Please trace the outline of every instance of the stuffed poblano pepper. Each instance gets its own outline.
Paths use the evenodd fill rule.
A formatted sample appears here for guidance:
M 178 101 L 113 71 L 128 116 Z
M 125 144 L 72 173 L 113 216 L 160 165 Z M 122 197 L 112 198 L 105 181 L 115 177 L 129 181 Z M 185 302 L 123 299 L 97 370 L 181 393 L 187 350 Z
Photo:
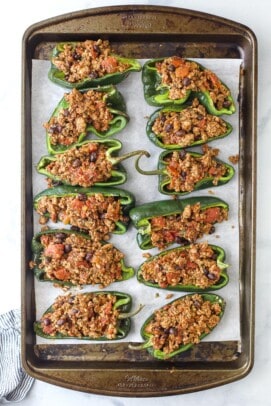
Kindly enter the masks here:
M 197 239 L 215 232 L 215 224 L 220 223 L 228 219 L 228 214 L 229 208 L 228 204 L 219 198 L 208 196 L 200 196 L 196 197 L 192 197 L 179 200 L 164 200 L 146 203 L 135 207 L 130 210 L 130 217 L 135 227 L 138 231 L 137 236 L 137 240 L 138 244 L 141 249 L 149 249 L 155 247 L 163 249 L 169 245 L 176 243 L 180 245 L 185 245 L 196 242 Z
M 158 169 L 150 171 L 142 170 L 139 166 L 139 158 L 137 159 L 136 168 L 141 174 L 148 175 L 159 175 L 158 189 L 160 193 L 168 195 L 185 195 L 191 192 L 207 188 L 227 184 L 234 175 L 235 171 L 232 166 L 216 158 L 219 152 L 219 149 L 214 149 L 204 146 L 202 154 L 190 151 L 183 150 L 177 150 L 165 151 L 160 154 L 158 162 Z
M 125 266 L 123 253 L 108 242 L 93 241 L 88 235 L 71 230 L 63 229 L 50 229 L 39 233 L 34 236 L 32 242 L 32 247 L 33 257 L 30 266 L 33 270 L 36 277 L 39 281 L 44 281 L 63 286 L 69 286 L 92 285 L 99 284 L 101 288 L 106 287 L 115 282 L 123 281 L 131 278 L 134 274 L 133 268 Z
M 103 86 L 110 84 L 116 84 L 122 81 L 132 72 L 141 70 L 141 65 L 136 59 L 123 57 L 115 54 L 107 40 L 97 39 L 99 40 L 88 40 L 81 42 L 62 42 L 57 44 L 53 50 L 51 60 L 51 68 L 48 75 L 50 80 L 59 85 L 68 88 L 74 88 L 83 89 L 91 87 Z
M 92 239 L 100 241 L 108 239 L 111 233 L 118 234 L 122 234 L 126 232 L 129 224 L 129 210 L 134 206 L 135 202 L 134 196 L 130 192 L 120 189 L 112 187 L 102 187 L 94 186 L 91 188 L 86 188 L 67 186 L 60 186 L 53 188 L 49 188 L 36 195 L 34 199 L 34 208 L 40 216 L 39 224 L 44 224 L 50 219 L 54 222 L 61 222 L 66 225 L 70 225 L 77 230 L 88 233 Z
M 45 312 L 40 319 L 34 323 L 34 330 L 36 334 L 44 338 L 53 339 L 70 339 L 72 338 L 86 340 L 100 340 L 104 341 L 111 340 L 118 340 L 126 337 L 129 332 L 131 324 L 130 317 L 137 313 L 140 309 L 133 313 L 130 312 L 132 301 L 131 295 L 120 292 L 101 291 L 74 295 L 70 293 L 64 296 L 58 296 L 55 301 Z
M 123 130 L 127 124 L 129 118 L 125 111 L 126 109 L 124 99 L 114 85 L 87 90 L 83 92 L 74 89 L 69 93 L 65 94 L 58 104 L 48 122 L 44 124 L 46 131 L 46 141 L 48 152 L 52 154 L 64 151 L 73 145 L 81 142 L 85 139 L 87 135 L 92 133 L 101 138 L 107 138 Z
M 166 360 L 188 350 L 201 341 L 219 324 L 224 313 L 226 304 L 223 298 L 213 293 L 197 293 L 184 296 L 174 300 L 157 310 L 146 320 L 141 329 L 141 335 L 145 342 L 140 345 L 130 345 L 130 348 L 137 350 L 146 349 L 154 357 L 161 360 Z
M 155 111 L 150 117 L 147 123 L 146 130 L 147 135 L 152 142 L 157 146 L 161 148 L 170 150 L 196 146 L 204 144 L 226 137 L 232 132 L 232 128 L 231 124 L 225 121 L 220 117 L 208 114 L 204 106 L 199 103 L 198 99 L 194 99 L 191 105 L 175 106 L 165 107 L 165 108 Z
M 183 104 L 190 98 L 197 97 L 206 108 L 210 114 L 217 115 L 227 114 L 230 115 L 235 112 L 235 105 L 229 88 L 219 79 L 215 73 L 194 61 L 181 58 L 177 56 L 173 56 L 168 58 L 153 59 L 146 62 L 143 67 L 142 75 L 142 79 L 144 87 L 144 96 L 148 104 L 156 106 L 177 105 Z
M 52 156 L 43 156 L 37 165 L 37 171 L 42 174 L 47 176 L 48 180 L 48 186 L 63 184 L 75 186 L 90 187 L 94 185 L 99 186 L 111 186 L 123 184 L 127 178 L 127 174 L 124 168 L 120 163 L 126 159 L 136 155 L 149 155 L 146 151 L 140 150 L 127 153 L 121 156 L 116 155 L 122 147 L 121 141 L 113 140 L 101 140 L 85 141 L 76 145 L 61 153 L 56 154 Z
M 225 257 L 225 251 L 220 247 L 203 242 L 204 243 L 193 244 L 186 246 L 166 250 L 146 260 L 139 268 L 137 274 L 138 281 L 148 286 L 155 288 L 159 288 L 174 291 L 196 292 L 211 291 L 220 289 L 228 283 L 229 278 L 226 272 L 228 265 L 224 263 Z

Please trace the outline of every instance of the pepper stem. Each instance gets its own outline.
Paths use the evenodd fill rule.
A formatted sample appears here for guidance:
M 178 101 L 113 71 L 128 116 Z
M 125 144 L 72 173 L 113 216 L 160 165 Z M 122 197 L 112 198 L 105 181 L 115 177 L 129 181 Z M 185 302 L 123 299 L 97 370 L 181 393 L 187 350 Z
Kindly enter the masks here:
M 143 155 L 150 157 L 150 153 L 148 151 L 142 150 L 135 150 L 137 151 L 133 151 L 120 156 L 114 157 L 110 157 L 108 158 L 109 160 L 112 164 L 113 165 L 119 164 L 121 162 L 129 158 L 134 156 L 139 155 L 139 157 Z
M 135 166 L 136 170 L 143 175 L 161 175 L 165 173 L 165 170 L 163 169 L 158 169 L 150 171 L 146 171 L 140 168 L 139 165 L 139 161 L 141 157 L 144 154 L 140 154 L 142 155 L 139 155 L 136 161 Z
M 121 313 L 119 314 L 118 319 L 126 319 L 130 317 L 134 316 L 140 312 L 144 306 L 145 305 L 140 304 L 138 308 L 134 311 L 133 312 Z

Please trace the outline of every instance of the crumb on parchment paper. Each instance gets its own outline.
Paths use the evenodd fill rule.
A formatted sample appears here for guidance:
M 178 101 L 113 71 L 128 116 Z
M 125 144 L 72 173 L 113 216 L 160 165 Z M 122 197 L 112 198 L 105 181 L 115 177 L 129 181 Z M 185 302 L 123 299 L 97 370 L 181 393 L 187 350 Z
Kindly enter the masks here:
M 233 164 L 237 164 L 239 161 L 239 154 L 234 155 L 229 156 L 229 158 L 228 158 L 231 163 Z

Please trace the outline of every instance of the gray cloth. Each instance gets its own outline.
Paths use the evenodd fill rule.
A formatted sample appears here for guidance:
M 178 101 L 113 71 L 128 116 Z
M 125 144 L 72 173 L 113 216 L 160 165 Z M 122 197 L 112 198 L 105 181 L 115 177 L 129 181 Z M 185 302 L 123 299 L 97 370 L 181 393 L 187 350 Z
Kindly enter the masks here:
M 21 344 L 20 321 L 20 310 L 12 310 L 4 314 L 0 315 L 0 403 L 19 402 L 25 397 L 31 387 L 34 379 L 28 375 L 26 373 L 22 368 L 20 353 Z

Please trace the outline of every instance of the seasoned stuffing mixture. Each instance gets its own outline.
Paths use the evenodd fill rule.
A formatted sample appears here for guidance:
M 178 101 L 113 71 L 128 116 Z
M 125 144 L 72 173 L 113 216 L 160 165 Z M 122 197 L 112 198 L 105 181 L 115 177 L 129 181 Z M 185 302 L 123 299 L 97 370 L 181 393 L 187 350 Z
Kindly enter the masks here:
M 68 146 L 78 141 L 78 139 L 81 134 L 86 132 L 88 126 L 93 126 L 98 132 L 103 132 L 108 130 L 113 116 L 106 104 L 106 95 L 102 92 L 93 90 L 89 90 L 86 92 L 81 92 L 74 88 L 71 92 L 64 95 L 65 101 L 68 103 L 68 107 L 60 110 L 56 116 L 52 116 L 50 120 L 46 123 L 44 123 L 44 127 L 47 131 L 52 145 L 61 145 Z
M 104 337 L 108 339 L 114 339 L 117 334 L 118 317 L 119 311 L 113 307 L 116 302 L 116 296 L 112 294 L 99 294 L 88 293 L 75 295 L 69 294 L 65 296 L 58 296 L 52 306 L 52 311 L 43 315 L 40 321 L 42 329 L 44 333 L 53 337 L 57 334 L 61 334 L 65 336 L 74 337 L 89 337 L 93 339 L 98 339 Z
M 144 280 L 152 283 L 156 283 L 162 288 L 167 288 L 168 286 L 185 285 L 192 285 L 201 288 L 207 288 L 217 283 L 220 278 L 221 269 L 217 266 L 216 254 L 208 243 L 204 243 L 194 244 L 181 251 L 179 250 L 173 250 L 150 260 L 144 263 L 141 267 L 141 274 Z
M 100 241 L 108 239 L 108 234 L 114 231 L 116 221 L 122 221 L 126 222 L 128 219 L 123 216 L 121 208 L 120 200 L 111 196 L 105 196 L 102 194 L 98 193 L 91 196 L 88 196 L 84 194 L 79 194 L 76 196 L 69 196 L 57 197 L 43 196 L 38 202 L 37 209 L 37 213 L 41 215 L 40 221 L 41 225 L 48 221 L 48 218 L 44 215 L 48 213 L 50 218 L 54 222 L 61 221 L 62 223 L 71 225 L 88 232 L 92 239 Z
M 208 300 L 204 300 L 201 295 L 195 294 L 193 295 L 184 297 L 177 300 L 156 311 L 154 317 L 146 327 L 145 331 L 152 336 L 152 345 L 155 350 L 161 350 L 167 355 L 179 349 L 180 345 L 195 344 L 199 343 L 202 334 L 208 334 L 219 322 L 222 309 L 219 303 L 212 303 Z
M 74 186 L 77 185 L 85 187 L 89 187 L 98 182 L 103 182 L 111 178 L 112 165 L 106 156 L 107 147 L 102 144 L 91 142 L 78 147 L 74 147 L 61 154 L 55 155 L 55 160 L 46 166 L 46 171 L 58 178 L 63 182 Z M 52 181 L 48 178 L 48 185 L 52 186 Z
M 151 238 L 152 244 L 160 249 L 164 249 L 167 245 L 175 243 L 180 244 L 194 243 L 197 239 L 202 237 L 205 234 L 212 234 L 215 230 L 214 224 L 228 219 L 228 212 L 226 209 L 219 207 L 211 207 L 201 211 L 200 203 L 192 205 L 187 205 L 182 213 L 166 216 L 153 217 L 150 222 L 151 224 Z
M 112 50 L 108 41 L 104 41 L 99 38 L 97 41 L 89 40 L 77 43 L 74 45 L 66 43 L 62 52 L 52 59 L 53 64 L 61 71 L 65 74 L 65 79 L 71 83 L 79 82 L 87 78 L 96 79 L 112 73 L 123 72 L 128 69 L 131 65 L 119 61 L 116 57 L 112 55 Z
M 227 172 L 226 166 L 220 163 L 214 158 L 218 155 L 219 151 L 218 149 L 212 149 L 204 145 L 203 150 L 204 154 L 200 157 L 193 157 L 190 153 L 186 153 L 184 150 L 178 151 L 174 151 L 165 158 L 167 174 L 169 175 L 170 182 L 168 183 L 167 188 L 169 191 L 182 192 L 189 192 L 193 191 L 197 183 L 205 178 L 213 178 L 212 184 L 217 185 L 220 178 L 224 176 Z
M 224 108 L 230 108 L 231 103 L 228 99 L 230 92 L 226 87 L 213 72 L 207 69 L 201 70 L 198 64 L 192 61 L 187 61 L 180 57 L 175 56 L 164 59 L 165 60 L 156 64 L 157 71 L 161 76 L 161 84 L 169 87 L 169 98 L 173 100 L 178 99 L 182 99 L 186 94 L 188 90 L 195 91 L 199 91 L 203 92 L 208 91 L 213 102 L 218 111 Z
M 161 112 L 154 122 L 152 130 L 164 145 L 177 145 L 183 147 L 190 146 L 197 141 L 202 141 L 206 142 L 217 137 L 221 136 L 227 132 L 227 127 L 225 121 L 219 117 L 207 113 L 205 107 L 199 103 L 198 99 L 194 99 L 192 105 L 179 112 L 170 111 L 168 112 Z
M 103 245 L 99 242 L 90 240 L 76 234 L 68 234 L 59 232 L 54 234 L 43 234 L 40 241 L 43 247 L 43 251 L 40 258 L 39 268 L 45 272 L 46 277 L 52 280 L 69 281 L 75 285 L 94 284 L 100 284 L 101 288 L 109 285 L 114 282 L 118 281 L 122 279 L 122 270 L 121 261 L 125 256 L 111 244 L 108 243 Z

